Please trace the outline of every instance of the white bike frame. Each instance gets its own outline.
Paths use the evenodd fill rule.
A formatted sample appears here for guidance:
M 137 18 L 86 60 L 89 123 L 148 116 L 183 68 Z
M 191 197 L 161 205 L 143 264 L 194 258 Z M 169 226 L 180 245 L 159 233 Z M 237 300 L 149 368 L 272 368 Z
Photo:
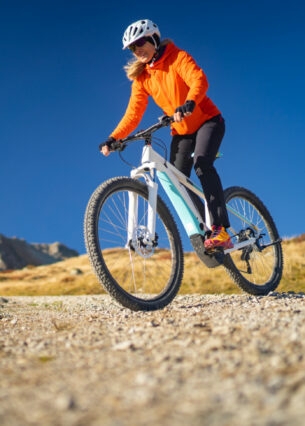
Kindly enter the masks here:
M 201 189 L 194 184 L 191 180 L 167 161 L 153 149 L 151 145 L 145 145 L 142 152 L 141 165 L 135 169 L 132 170 L 130 176 L 135 179 L 144 178 L 148 189 L 148 211 L 146 229 L 146 237 L 144 243 L 148 246 L 153 246 L 155 237 L 158 184 L 155 178 L 155 174 L 173 205 L 184 227 L 189 238 L 200 233 L 203 237 L 207 229 L 211 229 L 210 216 L 204 194 Z M 138 196 L 133 192 L 129 192 L 128 221 L 128 237 L 127 244 L 136 239 L 136 232 L 138 220 Z M 191 191 L 204 200 L 205 212 L 205 221 L 204 221 L 190 197 L 186 189 L 190 189 Z M 227 253 L 255 243 L 255 238 L 251 238 L 246 241 L 235 244 L 234 248 L 223 251 Z M 227 205 L 227 208 L 247 223 L 253 227 L 253 224 L 243 217 L 231 207 Z

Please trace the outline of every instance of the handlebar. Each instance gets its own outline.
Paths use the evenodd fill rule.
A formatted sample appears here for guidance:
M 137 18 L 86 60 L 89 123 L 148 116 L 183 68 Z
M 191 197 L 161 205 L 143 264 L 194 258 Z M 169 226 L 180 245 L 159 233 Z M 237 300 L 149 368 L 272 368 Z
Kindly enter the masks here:
M 121 151 L 125 148 L 128 143 L 129 142 L 137 140 L 144 140 L 148 143 L 152 142 L 151 141 L 151 134 L 163 127 L 166 127 L 170 125 L 174 120 L 173 116 L 166 116 L 166 115 L 159 118 L 158 122 L 144 130 L 141 130 L 137 132 L 122 139 L 114 141 L 111 145 L 111 150 L 116 151 Z

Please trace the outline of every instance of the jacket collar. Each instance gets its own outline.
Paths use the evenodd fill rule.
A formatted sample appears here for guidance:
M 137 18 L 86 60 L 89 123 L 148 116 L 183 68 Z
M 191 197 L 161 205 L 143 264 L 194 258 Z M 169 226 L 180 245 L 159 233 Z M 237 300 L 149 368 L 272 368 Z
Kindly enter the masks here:
M 175 45 L 171 42 L 167 44 L 162 46 L 161 45 L 158 51 L 150 63 L 146 65 L 146 70 L 148 71 L 153 68 L 154 68 L 158 69 L 162 64 L 171 54 L 173 52 L 177 49 Z

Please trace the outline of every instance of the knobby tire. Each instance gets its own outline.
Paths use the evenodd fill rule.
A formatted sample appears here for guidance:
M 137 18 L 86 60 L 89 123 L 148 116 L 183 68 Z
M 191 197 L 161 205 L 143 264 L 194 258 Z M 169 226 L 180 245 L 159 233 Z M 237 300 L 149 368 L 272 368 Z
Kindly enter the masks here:
M 145 231 L 145 227 L 140 225 L 140 220 L 147 218 L 148 191 L 147 186 L 140 181 L 126 177 L 117 177 L 109 180 L 100 185 L 93 193 L 87 205 L 84 221 L 84 229 L 85 243 L 90 262 L 99 281 L 107 292 L 122 305 L 132 310 L 154 310 L 163 308 L 171 302 L 178 292 L 182 281 L 184 265 L 181 239 L 175 222 L 168 208 L 159 196 L 157 200 L 157 223 L 158 245 L 150 258 L 142 258 L 127 241 L 128 197 L 128 192 L 132 192 L 138 195 L 139 201 L 139 233 Z
M 248 219 L 246 222 L 232 213 L 228 210 L 231 226 L 228 231 L 234 244 L 235 243 L 252 235 L 251 224 L 253 224 L 252 228 L 260 229 L 261 238 L 256 243 L 247 248 L 236 251 L 226 255 L 224 259 L 224 265 L 228 273 L 233 280 L 241 289 L 250 294 L 255 295 L 266 295 L 270 292 L 275 290 L 279 284 L 283 273 L 283 256 L 280 238 L 275 223 L 268 210 L 261 200 L 253 192 L 241 187 L 230 187 L 224 191 L 224 194 L 226 203 Z

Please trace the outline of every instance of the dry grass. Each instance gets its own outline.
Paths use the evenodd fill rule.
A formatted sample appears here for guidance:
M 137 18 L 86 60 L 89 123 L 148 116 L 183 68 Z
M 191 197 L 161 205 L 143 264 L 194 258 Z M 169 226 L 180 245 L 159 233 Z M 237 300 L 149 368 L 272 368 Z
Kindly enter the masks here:
M 283 245 L 284 253 L 284 271 L 283 278 L 278 289 L 280 291 L 286 291 L 305 292 L 305 233 L 299 237 L 289 240 L 284 241 Z
M 21 295 L 27 295 L 31 296 L 38 295 L 70 295 L 93 294 L 99 294 L 103 292 L 101 287 L 91 269 L 87 255 L 83 255 L 76 257 L 50 265 L 34 267 L 30 266 L 20 270 L 0 272 L 0 294 L 4 296 Z M 77 274 L 78 270 L 81 273 Z
M 4 296 L 23 295 L 35 296 L 42 295 L 67 295 L 98 294 L 105 293 L 91 269 L 87 256 L 83 255 L 50 265 L 35 267 L 29 267 L 19 270 L 0 272 L 0 295 Z M 184 294 L 205 293 L 215 294 L 219 293 L 232 294 L 241 293 L 237 286 L 230 280 L 223 268 L 209 269 L 203 265 L 194 253 L 185 253 L 185 268 L 184 277 L 180 292 Z M 283 291 L 305 292 L 305 234 L 297 238 L 284 241 L 283 245 L 284 255 L 284 276 L 277 291 Z M 160 268 L 162 257 L 161 252 L 155 266 Z M 116 256 L 115 251 L 112 256 Z

